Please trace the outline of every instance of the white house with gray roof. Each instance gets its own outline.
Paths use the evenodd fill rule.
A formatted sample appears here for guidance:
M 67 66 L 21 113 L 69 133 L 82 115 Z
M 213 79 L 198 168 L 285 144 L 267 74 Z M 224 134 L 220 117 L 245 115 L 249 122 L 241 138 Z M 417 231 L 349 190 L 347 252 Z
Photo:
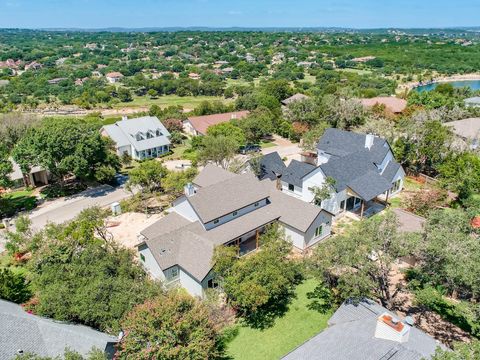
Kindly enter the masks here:
M 238 246 L 239 257 L 257 249 L 259 237 L 269 224 L 278 223 L 283 227 L 287 238 L 300 250 L 307 249 L 330 235 L 332 214 L 327 211 L 284 194 L 273 186 L 271 182 L 262 182 L 250 173 L 238 175 L 208 164 L 185 190 L 185 195 L 174 201 L 169 214 L 141 232 L 138 248 L 141 261 L 153 278 L 161 280 L 168 286 L 179 285 L 195 296 L 203 296 L 204 290 L 216 286 L 212 266 L 213 251 L 215 246 L 229 245 Z
M 447 349 L 444 345 L 414 326 L 412 318 L 408 317 L 402 320 L 395 314 L 371 300 L 364 299 L 357 302 L 350 300 L 344 302 L 328 321 L 328 328 L 324 330 L 282 358 L 284 360 L 387 360 L 413 360 L 430 359 L 438 348 Z
M 364 208 L 378 198 L 385 200 L 401 191 L 405 172 L 399 163 L 395 161 L 392 150 L 386 140 L 373 135 L 356 133 L 335 129 L 327 129 L 317 144 L 316 165 L 294 160 L 284 169 L 280 178 L 282 189 L 285 193 L 308 202 L 314 202 L 315 197 L 313 187 L 321 188 L 325 183 L 327 178 L 334 179 L 334 184 L 330 199 L 324 200 L 319 205 L 336 215 L 346 211 L 357 210 L 361 209 L 362 216 Z
M 76 325 L 45 318 L 31 314 L 23 310 L 21 306 L 4 300 L 0 300 L 0 360 L 10 360 L 14 358 L 18 355 L 30 353 L 43 357 L 62 358 L 66 349 L 75 351 L 85 356 L 94 348 L 104 351 L 108 359 L 112 359 L 115 351 L 114 347 L 118 340 L 117 336 L 112 336 L 92 329 L 82 325 Z
M 102 134 L 112 139 L 115 144 L 118 155 L 129 154 L 134 160 L 142 160 L 151 158 L 155 158 L 168 153 L 170 150 L 170 134 L 157 117 L 146 116 L 144 117 L 130 119 L 124 118 L 114 124 L 103 126 L 101 130 Z

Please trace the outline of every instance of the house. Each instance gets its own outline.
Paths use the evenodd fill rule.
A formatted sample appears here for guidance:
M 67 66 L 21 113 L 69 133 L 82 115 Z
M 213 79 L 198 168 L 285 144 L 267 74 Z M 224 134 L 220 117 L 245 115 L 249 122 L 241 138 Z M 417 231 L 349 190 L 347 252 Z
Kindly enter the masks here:
M 102 135 L 110 137 L 114 141 L 116 149 L 118 155 L 129 154 L 134 160 L 142 160 L 150 158 L 155 158 L 170 152 L 170 134 L 157 117 L 146 116 L 133 119 L 127 119 L 126 117 L 112 125 L 104 125 L 101 130 Z
M 465 106 L 468 107 L 480 107 L 480 98 L 478 95 L 477 97 L 473 97 L 465 99 L 464 102 Z
M 30 63 L 25 65 L 24 69 L 27 70 L 38 70 L 42 68 L 43 66 L 43 65 L 35 61 L 34 61 Z
M 294 102 L 298 101 L 302 101 L 308 99 L 309 97 L 303 94 L 299 93 L 296 94 L 282 101 L 282 105 L 286 106 Z
M 377 105 L 383 105 L 389 111 L 395 114 L 401 113 L 405 110 L 407 106 L 407 101 L 396 97 L 377 97 L 365 99 L 361 99 L 361 103 L 365 108 L 369 108 L 373 107 Z
M 40 166 L 33 166 L 28 174 L 24 174 L 17 163 L 12 159 L 13 170 L 9 176 L 10 179 L 13 183 L 13 187 L 32 186 L 40 186 L 47 185 L 49 182 L 50 176 L 49 172 Z
M 327 129 L 317 144 L 316 165 L 308 163 L 292 160 L 281 176 L 282 190 L 286 193 L 308 202 L 315 202 L 313 187 L 323 188 L 327 178 L 334 179 L 334 184 L 330 199 L 324 200 L 319 205 L 336 215 L 348 211 L 355 211 L 359 210 L 362 217 L 366 208 L 371 207 L 368 213 L 378 210 L 375 199 L 379 198 L 385 200 L 401 191 L 405 174 L 400 164 L 396 162 L 389 144 L 385 139 L 369 134 L 361 134 L 332 128 Z
M 468 149 L 474 150 L 478 148 L 480 144 L 480 118 L 468 118 L 460 120 L 444 123 L 445 126 L 449 127 L 456 136 L 456 140 L 454 144 L 460 149 Z
M 65 80 L 68 80 L 68 78 L 62 77 L 60 78 L 56 78 L 46 81 L 51 85 L 56 85 Z
M 81 325 L 75 325 L 49 319 L 31 314 L 23 310 L 21 306 L 4 300 L 0 300 L 0 360 L 9 360 L 14 358 L 18 355 L 30 353 L 43 357 L 62 358 L 66 348 L 86 356 L 94 347 L 103 351 L 109 359 L 113 358 L 114 352 L 114 347 L 118 340 L 116 336 L 111 336 Z
M 201 116 L 190 117 L 186 120 L 183 121 L 183 127 L 185 132 L 191 135 L 195 136 L 202 135 L 206 135 L 207 129 L 211 126 L 226 122 L 233 120 L 237 120 L 247 117 L 250 111 L 236 111 L 238 112 L 233 112 Z
M 215 246 L 238 246 L 240 257 L 257 249 L 259 236 L 269 224 L 279 223 L 284 230 L 286 236 L 298 250 L 303 251 L 329 236 L 331 227 L 332 215 L 327 211 L 284 194 L 278 190 L 269 182 L 262 182 L 250 173 L 234 174 L 213 165 L 207 165 L 193 181 L 185 187 L 185 195 L 174 201 L 169 214 L 141 232 L 138 247 L 140 258 L 146 269 L 153 278 L 161 280 L 167 286 L 181 286 L 194 296 L 203 296 L 205 290 L 216 286 L 213 270 L 212 257 Z
M 374 56 L 367 56 L 363 57 L 359 57 L 351 59 L 352 62 L 361 63 L 365 63 L 372 60 L 374 60 L 377 58 Z
M 259 180 L 267 180 L 276 181 L 278 185 L 281 185 L 279 181 L 286 168 L 285 164 L 278 153 L 279 152 L 274 152 L 260 157 L 257 163 L 251 160 L 250 163 L 250 167 L 252 171 L 256 175 Z
M 109 83 L 116 83 L 120 82 L 123 78 L 124 76 L 122 73 L 118 72 L 111 72 L 106 74 L 106 78 Z
M 412 317 L 407 317 L 402 320 L 395 314 L 369 299 L 363 299 L 357 303 L 352 300 L 346 300 L 329 320 L 327 328 L 286 355 L 282 360 L 362 360 L 366 359 L 385 360 L 412 360 L 431 359 L 438 347 L 446 349 L 444 345 L 438 342 L 432 337 L 414 326 Z

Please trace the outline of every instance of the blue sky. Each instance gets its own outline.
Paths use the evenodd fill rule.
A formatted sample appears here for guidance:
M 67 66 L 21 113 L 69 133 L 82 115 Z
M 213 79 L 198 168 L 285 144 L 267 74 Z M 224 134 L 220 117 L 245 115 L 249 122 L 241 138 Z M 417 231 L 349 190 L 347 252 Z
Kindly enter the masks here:
M 221 27 L 237 26 L 248 27 L 290 27 L 329 26 L 369 28 L 380 27 L 423 27 L 468 26 L 480 25 L 480 0 L 238 0 L 234 1 L 226 0 L 0 0 L 0 27 L 42 28 L 55 27 L 101 28 L 106 27 L 145 27 L 198 26 Z

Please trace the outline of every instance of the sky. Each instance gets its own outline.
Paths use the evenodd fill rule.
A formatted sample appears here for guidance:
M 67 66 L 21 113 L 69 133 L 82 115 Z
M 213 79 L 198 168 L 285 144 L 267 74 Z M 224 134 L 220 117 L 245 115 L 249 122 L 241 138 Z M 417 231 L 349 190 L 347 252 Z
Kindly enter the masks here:
M 413 28 L 467 26 L 480 26 L 480 0 L 237 0 L 233 1 L 229 0 L 0 0 L 0 28 L 97 28 L 118 27 L 131 28 L 154 27 L 188 27 L 192 26 L 223 27 L 341 27 L 366 28 L 397 27 Z

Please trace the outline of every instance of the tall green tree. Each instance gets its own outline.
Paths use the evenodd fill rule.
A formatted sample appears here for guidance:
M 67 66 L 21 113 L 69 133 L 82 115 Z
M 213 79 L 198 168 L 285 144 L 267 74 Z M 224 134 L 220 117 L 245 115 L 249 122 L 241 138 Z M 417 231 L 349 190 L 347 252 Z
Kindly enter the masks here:
M 225 169 L 228 169 L 229 165 L 234 158 L 239 148 L 239 144 L 235 139 L 221 135 L 219 136 L 212 136 L 208 135 L 204 137 L 203 136 L 201 146 L 198 153 L 198 160 L 202 163 L 207 164 L 205 163 L 211 162 Z
M 143 191 L 150 192 L 157 191 L 162 189 L 162 183 L 168 172 L 168 170 L 158 161 L 154 159 L 150 159 L 152 160 L 147 160 L 140 163 L 139 166 L 129 171 L 129 180 L 127 186 L 129 188 L 140 187 Z
M 6 147 L 2 144 L 0 144 L 0 187 L 3 188 L 7 188 L 12 185 L 11 184 L 11 180 L 9 176 L 13 170 L 13 166 L 11 161 L 9 157 L 9 153 Z

